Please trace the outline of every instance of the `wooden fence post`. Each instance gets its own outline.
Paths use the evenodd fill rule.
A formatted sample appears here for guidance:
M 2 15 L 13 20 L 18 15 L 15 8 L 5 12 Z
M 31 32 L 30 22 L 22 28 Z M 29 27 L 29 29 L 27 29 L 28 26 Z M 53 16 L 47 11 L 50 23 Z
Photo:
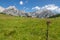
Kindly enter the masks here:
M 46 40 L 48 40 L 49 33 L 49 29 L 50 21 L 48 18 L 46 21 L 47 28 L 46 31 Z

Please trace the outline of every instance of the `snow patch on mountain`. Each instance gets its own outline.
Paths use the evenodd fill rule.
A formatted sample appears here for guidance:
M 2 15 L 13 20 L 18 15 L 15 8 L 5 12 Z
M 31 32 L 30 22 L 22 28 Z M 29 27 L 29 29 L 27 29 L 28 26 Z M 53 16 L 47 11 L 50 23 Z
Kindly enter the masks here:
M 0 12 L 2 12 L 6 9 L 5 8 L 4 9 L 1 5 L 0 8 Z

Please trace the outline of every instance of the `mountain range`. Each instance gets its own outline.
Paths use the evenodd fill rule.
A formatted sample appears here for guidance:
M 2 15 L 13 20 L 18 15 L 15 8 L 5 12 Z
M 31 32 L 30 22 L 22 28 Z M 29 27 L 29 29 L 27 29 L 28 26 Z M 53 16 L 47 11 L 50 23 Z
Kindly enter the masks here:
M 20 10 L 19 10 L 14 6 L 10 6 L 7 8 L 0 7 L 0 12 L 10 15 L 17 16 L 19 16 L 23 17 L 21 16 L 30 17 L 34 17 L 41 18 L 45 18 L 55 15 L 55 12 L 52 11 L 47 9 L 47 8 L 42 9 L 34 11 L 35 12 L 27 12 Z

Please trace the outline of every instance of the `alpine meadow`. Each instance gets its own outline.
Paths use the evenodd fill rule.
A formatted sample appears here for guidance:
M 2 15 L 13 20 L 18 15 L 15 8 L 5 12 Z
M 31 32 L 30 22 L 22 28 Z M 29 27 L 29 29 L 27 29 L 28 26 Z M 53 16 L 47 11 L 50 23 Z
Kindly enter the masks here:
M 60 40 L 60 0 L 0 0 L 0 40 Z
M 20 17 L 12 16 L 8 15 L 0 14 L 0 40 L 46 40 L 46 29 L 47 31 L 46 19 L 44 18 L 45 19 L 36 18 L 32 18 L 28 17 L 30 18 L 24 17 Z M 48 33 L 49 31 L 48 36 L 48 40 L 60 40 L 60 17 L 56 17 L 58 18 L 49 18 L 49 19 L 51 22 L 48 28 L 49 28 Z

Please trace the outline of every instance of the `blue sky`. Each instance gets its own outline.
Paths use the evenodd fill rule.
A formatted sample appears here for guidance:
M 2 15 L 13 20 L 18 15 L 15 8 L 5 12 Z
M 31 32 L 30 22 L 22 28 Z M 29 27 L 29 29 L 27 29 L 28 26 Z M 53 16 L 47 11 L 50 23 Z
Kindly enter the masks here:
M 16 8 L 18 8 L 20 10 L 26 10 L 28 12 L 29 11 L 33 11 L 30 9 L 36 6 L 42 7 L 43 6 L 51 4 L 55 4 L 55 5 L 60 7 L 60 0 L 0 0 L 0 6 L 4 7 L 5 8 L 9 7 L 10 6 L 16 6 Z

